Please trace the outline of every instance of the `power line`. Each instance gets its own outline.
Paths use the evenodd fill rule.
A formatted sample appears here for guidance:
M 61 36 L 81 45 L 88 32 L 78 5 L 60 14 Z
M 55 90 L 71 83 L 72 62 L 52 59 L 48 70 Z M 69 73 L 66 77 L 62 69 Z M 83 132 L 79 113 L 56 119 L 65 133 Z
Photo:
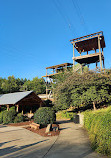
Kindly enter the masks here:
M 80 8 L 77 2 L 77 0 L 75 1 L 76 0 L 72 0 L 72 3 L 75 10 L 76 8 L 76 12 L 80 20 L 81 25 L 83 26 L 86 33 L 87 34 L 88 29 L 86 25 L 85 21 Z
M 75 29 L 76 30 L 73 25 L 70 21 L 70 19 L 66 16 L 68 15 L 64 14 L 63 9 L 60 9 L 63 7 L 60 7 L 61 5 L 60 1 L 54 0 L 53 1 L 54 3 L 56 8 L 64 20 L 66 24 L 67 26 L 68 24 L 68 27 L 72 33 L 74 33 L 76 35 Z M 72 32 L 72 28 L 73 30 L 75 32 Z

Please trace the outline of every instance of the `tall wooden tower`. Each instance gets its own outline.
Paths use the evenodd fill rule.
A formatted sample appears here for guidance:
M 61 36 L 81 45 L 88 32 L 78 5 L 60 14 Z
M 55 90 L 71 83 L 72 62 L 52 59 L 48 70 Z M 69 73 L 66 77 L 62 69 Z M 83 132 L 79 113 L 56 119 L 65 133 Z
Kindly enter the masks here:
M 104 60 L 104 56 L 103 49 L 105 46 L 105 42 L 104 38 L 103 33 L 101 30 L 100 32 L 98 32 L 84 36 L 70 40 L 71 44 L 72 42 L 73 48 L 73 69 L 75 72 L 75 61 L 79 63 L 80 65 L 81 63 L 81 70 L 84 65 L 88 65 L 92 63 L 96 63 L 96 69 L 98 65 L 99 62 L 100 64 L 100 69 L 101 71 L 104 67 L 105 69 Z M 75 57 L 75 48 L 77 51 L 80 55 L 80 56 Z M 86 53 L 88 54 L 83 55 L 83 53 L 87 52 Z M 98 52 L 96 51 L 99 50 Z
M 61 64 L 48 67 L 46 67 L 46 75 L 41 77 L 45 77 L 46 79 L 46 99 L 50 99 L 53 98 L 53 89 L 52 85 L 54 77 L 54 76 L 64 72 L 66 70 L 67 70 L 71 68 L 73 64 L 71 63 L 65 63 Z

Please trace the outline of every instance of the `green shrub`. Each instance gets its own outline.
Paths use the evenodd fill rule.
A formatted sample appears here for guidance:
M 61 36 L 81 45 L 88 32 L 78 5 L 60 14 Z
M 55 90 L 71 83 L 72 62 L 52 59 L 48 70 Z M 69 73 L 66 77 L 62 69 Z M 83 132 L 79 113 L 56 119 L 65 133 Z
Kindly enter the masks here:
M 73 112 L 70 112 L 66 111 L 62 113 L 62 116 L 67 118 L 72 119 L 73 117 Z
M 18 113 L 14 120 L 14 124 L 15 123 L 23 122 L 23 116 L 20 112 L 19 115 Z
M 10 113 L 11 111 L 12 115 L 14 115 L 16 114 L 15 107 L 16 106 L 12 106 L 9 110 Z
M 1 106 L 1 110 L 2 112 L 6 110 L 8 108 L 5 106 Z
M 54 123 L 55 119 L 56 120 L 55 116 L 55 112 L 51 109 L 53 108 L 47 107 L 41 107 L 35 112 L 34 117 L 34 122 L 39 124 L 42 125 L 46 125 L 52 123 Z
M 15 119 L 16 112 L 14 107 L 12 107 L 8 110 L 10 111 L 4 111 L 3 114 L 3 122 L 4 124 L 13 123 L 14 121 L 14 117 Z
M 3 121 L 3 112 L 0 112 L 0 125 Z
M 56 115 L 57 119 L 73 119 L 73 117 L 74 113 L 72 112 L 66 111 L 68 110 L 64 110 L 62 111 L 58 111 Z
M 87 130 L 88 130 L 89 136 L 91 142 L 92 148 L 98 152 L 103 153 L 101 154 L 111 155 L 111 106 L 110 108 L 99 110 L 98 110 L 95 112 L 85 112 L 84 115 L 84 125 Z

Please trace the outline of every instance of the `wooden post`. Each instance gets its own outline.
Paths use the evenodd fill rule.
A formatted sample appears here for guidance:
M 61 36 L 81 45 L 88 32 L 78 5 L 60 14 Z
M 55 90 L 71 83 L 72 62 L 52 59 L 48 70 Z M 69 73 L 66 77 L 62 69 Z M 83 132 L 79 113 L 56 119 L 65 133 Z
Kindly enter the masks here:
M 93 102 L 93 109 L 96 110 L 95 102 Z
M 97 68 L 97 61 L 96 63 L 96 70 Z
M 46 99 L 48 99 L 48 93 L 47 82 L 47 76 L 46 78 Z
M 97 67 L 98 63 L 96 61 L 96 69 L 99 68 Z M 97 53 L 96 50 L 95 48 L 95 53 Z
M 22 116 L 23 114 L 23 104 L 22 106 Z
M 67 71 L 67 65 L 65 66 L 66 68 Z
M 104 57 L 103 60 L 103 68 L 105 69 Z
M 87 66 L 89 70 L 89 63 Z
M 88 56 L 88 52 L 87 50 L 87 54 Z
M 95 53 L 97 53 L 96 50 L 95 48 Z
M 32 108 L 30 111 L 30 114 L 32 114 Z
M 46 99 L 48 99 L 48 95 L 47 84 L 47 76 L 46 78 Z M 46 70 L 46 77 L 47 75 L 47 68 Z
M 7 111 L 9 111 L 9 105 L 7 105 Z
M 40 102 L 40 107 L 42 107 L 42 102 Z
M 98 47 L 100 55 L 99 56 L 100 66 L 100 70 L 102 70 L 102 64 L 101 51 L 100 38 L 100 36 L 98 36 Z
M 53 85 L 52 83 L 52 94 L 53 99 L 54 101 L 54 89 Z M 54 80 L 52 80 L 52 82 L 53 84 L 54 83 Z
M 104 57 L 103 47 L 102 49 L 102 54 Z
M 75 68 L 75 61 L 74 57 L 75 57 L 74 49 L 75 43 L 73 43 L 73 72 Z
M 56 67 L 55 70 L 57 74 L 58 72 L 57 68 Z
M 16 105 L 16 112 L 20 111 L 19 110 L 19 105 Z

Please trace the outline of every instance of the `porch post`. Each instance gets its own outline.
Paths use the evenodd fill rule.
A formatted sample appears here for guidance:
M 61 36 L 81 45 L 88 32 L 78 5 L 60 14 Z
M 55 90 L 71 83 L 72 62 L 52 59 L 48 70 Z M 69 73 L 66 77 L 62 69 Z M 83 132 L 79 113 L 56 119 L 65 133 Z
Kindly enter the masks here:
M 16 105 L 16 112 L 20 111 L 19 110 L 19 105 Z
M 9 105 L 7 105 L 7 111 L 9 111 Z
M 23 114 L 23 104 L 22 106 L 22 116 Z

